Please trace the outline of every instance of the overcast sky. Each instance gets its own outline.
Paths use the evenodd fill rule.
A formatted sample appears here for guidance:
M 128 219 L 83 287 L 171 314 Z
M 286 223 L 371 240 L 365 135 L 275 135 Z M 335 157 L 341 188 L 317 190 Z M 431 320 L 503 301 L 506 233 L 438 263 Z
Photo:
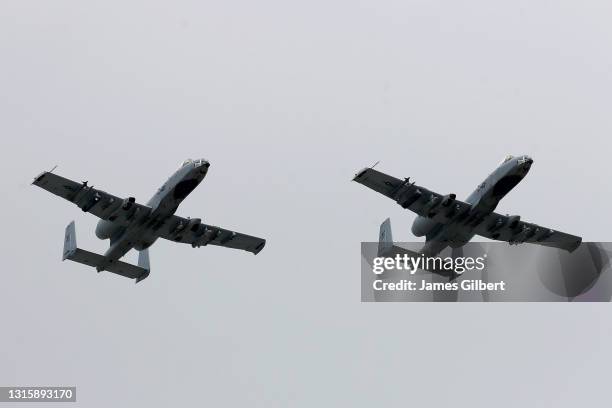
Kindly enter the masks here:
M 413 216 L 386 198 L 350 181 L 356 171 L 379 160 L 378 170 L 414 180 L 436 191 L 466 197 L 507 154 L 529 154 L 536 160 L 530 174 L 500 205 L 499 210 L 594 241 L 610 241 L 612 188 L 609 181 L 612 122 L 612 5 L 608 2 L 473 1 L 174 1 L 35 2 L 5 0 L 0 7 L 0 121 L 3 199 L 1 204 L 3 263 L 1 292 L 0 385 L 77 385 L 79 407 L 177 406 L 296 407 L 331 406 L 453 406 L 457 407 L 588 406 L 607 398 L 612 323 L 609 304 L 360 304 L 360 242 L 377 240 L 379 224 L 390 215 L 396 240 L 409 240 Z M 186 157 L 210 159 L 208 178 L 183 202 L 177 214 L 268 239 L 267 246 L 258 256 L 222 248 L 199 248 L 159 241 L 151 249 L 152 275 L 137 286 L 127 279 L 61 260 L 64 227 L 75 219 L 79 247 L 103 253 L 108 244 L 94 238 L 95 217 L 29 183 L 35 175 L 58 164 L 56 173 L 144 203 Z

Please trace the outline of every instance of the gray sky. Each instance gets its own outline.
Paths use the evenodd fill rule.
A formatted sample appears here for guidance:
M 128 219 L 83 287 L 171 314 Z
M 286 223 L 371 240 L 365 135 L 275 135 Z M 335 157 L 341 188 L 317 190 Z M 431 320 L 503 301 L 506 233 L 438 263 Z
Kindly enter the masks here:
M 612 126 L 611 4 L 607 2 L 531 2 L 350 1 L 100 2 L 86 5 L 77 1 L 4 1 L 0 7 L 0 131 L 3 136 L 2 163 L 3 282 L 1 292 L 0 385 L 77 385 L 79 407 L 193 405 L 196 400 L 207 406 L 445 406 L 592 405 L 609 396 L 607 383 L 612 327 L 608 304 L 360 304 L 360 242 L 377 239 L 379 223 L 391 215 L 396 240 L 409 240 L 413 216 L 389 200 L 349 181 L 357 170 L 380 159 L 379 169 L 399 177 L 410 176 L 433 190 L 467 196 L 505 154 L 529 154 L 537 160 L 528 178 L 501 203 L 500 210 L 595 241 L 609 241 L 611 189 L 608 177 Z M 29 184 L 34 175 L 59 163 L 58 173 L 122 196 L 132 195 L 144 203 L 186 157 L 205 157 L 213 163 L 205 181 L 183 204 L 177 214 L 267 238 L 268 244 L 259 256 L 218 248 L 198 249 L 160 241 L 151 249 L 152 274 L 141 284 L 60 260 L 65 225 L 75 218 L 79 247 L 102 252 L 108 244 L 94 238 L 95 217 Z

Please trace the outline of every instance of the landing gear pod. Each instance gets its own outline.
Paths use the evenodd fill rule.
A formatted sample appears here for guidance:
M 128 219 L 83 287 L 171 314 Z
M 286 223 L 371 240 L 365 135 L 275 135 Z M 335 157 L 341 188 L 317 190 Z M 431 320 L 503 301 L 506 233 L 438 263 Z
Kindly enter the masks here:
M 455 194 L 450 194 L 443 197 L 441 204 L 443 207 L 447 207 L 454 203 L 456 196 Z
M 122 207 L 122 209 L 127 210 L 129 210 L 135 202 L 135 198 L 134 197 L 130 197 L 128 198 L 123 200 Z
M 511 229 L 516 229 L 520 223 L 521 217 L 517 215 L 509 217 L 508 223 L 508 227 Z

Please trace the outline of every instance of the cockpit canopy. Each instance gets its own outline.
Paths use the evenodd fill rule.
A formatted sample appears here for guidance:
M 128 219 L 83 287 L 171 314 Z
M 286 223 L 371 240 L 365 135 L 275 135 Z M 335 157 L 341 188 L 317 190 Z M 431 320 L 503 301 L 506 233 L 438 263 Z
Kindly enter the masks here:
M 508 155 L 498 164 L 500 165 L 504 164 L 512 160 L 515 157 L 512 155 Z
M 191 159 L 187 159 L 182 163 L 181 167 L 187 166 L 188 165 L 192 165 L 199 166 L 206 163 L 208 162 L 204 159 L 194 159 L 196 160 Z

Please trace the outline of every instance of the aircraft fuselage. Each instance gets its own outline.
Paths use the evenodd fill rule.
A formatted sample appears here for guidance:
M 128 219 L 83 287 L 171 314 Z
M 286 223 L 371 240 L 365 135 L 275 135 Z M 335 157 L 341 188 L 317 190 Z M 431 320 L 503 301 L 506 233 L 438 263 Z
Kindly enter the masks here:
M 432 255 L 437 254 L 447 247 L 458 248 L 470 241 L 475 236 L 474 229 L 485 217 L 493 212 L 499 203 L 528 173 L 534 160 L 527 156 L 513 157 L 509 156 L 501 163 L 499 167 L 488 176 L 465 201 L 473 207 L 466 217 L 449 224 L 440 224 L 427 217 L 418 216 L 412 226 L 412 231 L 415 236 L 426 236 L 426 242 L 423 252 Z
M 101 239 L 110 239 L 110 246 L 104 255 L 107 264 L 115 262 L 133 248 L 140 251 L 149 247 L 159 238 L 158 230 L 176 211 L 181 202 L 199 185 L 206 175 L 210 165 L 207 160 L 187 160 L 157 191 L 146 204 L 148 208 L 146 216 L 140 216 L 137 222 L 132 222 L 126 227 L 113 220 L 100 220 L 96 227 L 96 236 Z M 127 204 L 135 201 L 131 198 Z M 105 266 L 101 266 L 97 269 L 102 270 Z

